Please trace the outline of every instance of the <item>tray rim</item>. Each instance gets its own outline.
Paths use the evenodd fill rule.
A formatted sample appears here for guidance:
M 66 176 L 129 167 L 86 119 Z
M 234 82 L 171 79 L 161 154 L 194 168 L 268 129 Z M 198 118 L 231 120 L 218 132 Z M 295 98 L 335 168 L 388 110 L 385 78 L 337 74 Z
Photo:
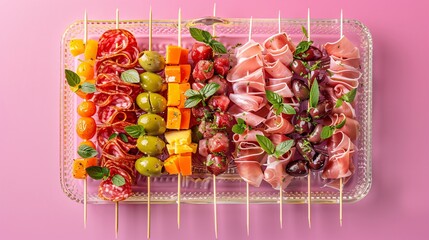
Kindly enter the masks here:
M 354 197 L 343 197 L 343 203 L 349 204 L 359 202 L 369 194 L 373 181 L 372 174 L 372 160 L 373 156 L 372 145 L 372 121 L 373 69 L 373 39 L 369 28 L 360 21 L 355 19 L 343 19 L 344 23 L 357 25 L 363 32 L 368 42 L 368 88 L 369 88 L 367 120 L 369 140 L 367 150 L 367 180 L 364 185 L 360 194 Z M 72 200 L 83 204 L 83 199 L 79 198 L 76 193 L 69 190 L 66 185 L 63 176 L 64 153 L 62 149 L 64 149 L 64 131 L 64 101 L 64 81 L 60 82 L 60 133 L 59 137 L 60 161 L 60 185 L 65 195 Z M 197 20 L 208 19 L 221 19 L 224 23 L 249 21 L 249 18 L 222 18 L 209 16 L 207 17 L 192 19 L 182 19 L 182 26 L 187 27 L 195 25 Z M 207 194 L 204 198 L 200 197 L 197 199 L 188 196 L 182 192 L 181 203 L 188 204 L 212 204 L 212 194 Z M 64 43 L 67 33 L 76 25 L 82 24 L 85 20 L 76 20 L 67 27 L 62 35 L 60 45 L 60 69 L 64 68 Z M 279 204 L 279 197 L 268 197 L 265 199 L 250 199 L 250 204 Z M 232 198 L 218 197 L 217 204 L 245 204 L 241 197 Z M 283 196 L 283 204 L 306 204 L 307 200 L 300 197 L 293 197 Z M 333 197 L 322 199 L 312 199 L 312 204 L 339 204 L 339 197 Z M 147 197 L 140 197 L 136 201 L 132 197 L 122 202 L 121 200 L 121 204 L 143 204 L 147 203 Z M 152 192 L 151 204 L 173 204 L 177 203 L 176 198 L 165 200 L 153 199 L 154 196 Z M 311 23 L 338 23 L 339 19 L 331 18 L 314 18 Z M 120 20 L 118 25 L 129 24 L 147 23 L 150 21 L 143 18 L 139 20 Z M 156 24 L 174 24 L 179 21 L 172 19 L 158 19 L 151 21 Z M 253 22 L 262 23 L 271 23 L 279 20 L 276 18 L 253 18 Z M 96 200 L 88 199 L 87 204 L 114 204 L 114 202 L 100 199 Z M 306 21 L 306 19 L 298 18 L 282 18 L 281 22 L 301 23 Z M 115 24 L 115 20 L 88 20 L 88 23 L 101 24 Z M 60 70 L 60 79 L 65 79 L 64 73 Z

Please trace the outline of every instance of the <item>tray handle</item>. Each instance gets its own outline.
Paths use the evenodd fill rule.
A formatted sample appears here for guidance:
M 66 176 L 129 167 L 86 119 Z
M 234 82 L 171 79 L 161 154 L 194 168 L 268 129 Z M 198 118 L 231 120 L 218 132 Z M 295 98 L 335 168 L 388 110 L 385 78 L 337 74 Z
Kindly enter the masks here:
M 226 25 L 230 23 L 231 22 L 225 19 L 213 16 L 208 16 L 206 17 L 190 20 L 186 25 L 187 28 L 197 25 L 204 25 L 208 26 L 217 25 L 219 24 Z

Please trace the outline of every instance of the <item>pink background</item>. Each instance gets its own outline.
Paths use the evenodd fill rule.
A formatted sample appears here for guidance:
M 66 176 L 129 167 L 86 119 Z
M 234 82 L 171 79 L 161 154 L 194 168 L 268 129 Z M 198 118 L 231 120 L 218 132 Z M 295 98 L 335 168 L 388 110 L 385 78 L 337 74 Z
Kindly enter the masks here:
M 306 220 L 306 205 L 286 205 L 284 215 L 284 229 L 279 229 L 277 205 L 256 205 L 251 207 L 251 236 L 246 238 L 245 205 L 219 205 L 219 239 L 361 239 L 426 239 L 429 210 L 429 197 L 427 183 L 428 165 L 426 135 L 429 121 L 427 91 L 429 86 L 427 77 L 429 32 L 428 28 L 429 18 L 422 1 L 355 0 L 343 1 L 281 1 L 277 0 L 249 1 L 217 0 L 218 16 L 237 17 L 275 18 L 280 8 L 284 17 L 305 18 L 307 7 L 311 7 L 313 18 L 337 18 L 342 7 L 346 18 L 358 19 L 368 26 L 374 39 L 373 185 L 368 196 L 358 203 L 344 206 L 344 227 L 338 227 L 338 205 L 313 206 L 313 228 L 309 231 Z M 0 9 L 2 28 L 0 39 L 1 52 L 0 119 L 1 130 L 0 239 L 114 239 L 114 205 L 89 206 L 88 228 L 84 230 L 82 226 L 82 205 L 71 201 L 62 192 L 59 182 L 59 94 L 60 58 L 59 51 L 61 35 L 69 24 L 82 17 L 85 7 L 91 19 L 113 19 L 115 8 L 120 7 L 122 19 L 138 19 L 147 18 L 149 1 L 121 1 L 117 0 L 93 1 L 3 0 Z M 176 205 L 152 207 L 152 239 L 213 239 L 212 205 L 184 205 L 182 212 L 182 229 L 176 230 Z M 195 18 L 211 14 L 213 1 L 158 1 L 152 1 L 154 18 L 176 18 L 178 6 L 182 6 L 184 18 Z M 120 207 L 120 239 L 146 239 L 146 206 L 131 205 Z

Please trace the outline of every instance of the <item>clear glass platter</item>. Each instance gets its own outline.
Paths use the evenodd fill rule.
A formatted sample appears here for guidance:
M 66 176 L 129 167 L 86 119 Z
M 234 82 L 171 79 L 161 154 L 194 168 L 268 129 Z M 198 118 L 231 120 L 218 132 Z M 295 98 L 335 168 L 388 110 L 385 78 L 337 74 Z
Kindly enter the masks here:
M 362 76 L 358 90 L 356 109 L 357 119 L 360 124 L 359 137 L 356 143 L 357 149 L 353 159 L 356 170 L 349 182 L 344 187 L 343 202 L 350 203 L 355 202 L 365 197 L 369 192 L 372 181 L 372 59 L 373 46 L 372 38 L 368 28 L 358 21 L 345 19 L 343 23 L 343 32 L 360 50 L 361 58 Z M 76 21 L 67 28 L 63 35 L 61 45 L 60 108 L 60 184 L 65 194 L 71 199 L 78 202 L 83 202 L 83 181 L 72 177 L 72 164 L 77 155 L 77 146 L 80 141 L 75 132 L 75 124 L 78 117 L 76 112 L 77 104 L 81 101 L 69 88 L 65 80 L 64 69 L 70 69 L 75 70 L 79 60 L 71 55 L 68 48 L 69 40 L 77 38 L 83 38 L 84 32 L 83 21 Z M 225 19 L 209 17 L 193 20 L 183 20 L 182 25 L 182 46 L 190 49 L 194 41 L 191 37 L 188 30 L 189 26 L 195 26 L 211 31 L 214 25 L 218 38 L 228 48 L 247 41 L 249 29 L 249 19 Z M 181 203 L 204 204 L 213 202 L 212 176 L 201 169 L 194 169 L 194 175 L 182 179 L 181 196 Z M 227 173 L 217 176 L 217 203 L 246 203 L 246 184 L 235 172 L 235 168 L 230 168 Z M 177 203 L 177 175 L 164 175 L 151 179 L 151 203 Z M 153 50 L 158 51 L 163 54 L 167 45 L 177 44 L 177 20 L 153 20 Z M 340 23 L 338 19 L 311 19 L 311 36 L 316 46 L 324 43 L 338 41 L 340 34 Z M 312 203 L 339 203 L 339 191 L 323 186 L 327 183 L 319 177 L 321 173 L 311 171 L 311 191 Z M 284 203 L 307 203 L 307 178 L 295 178 L 282 195 Z M 119 27 L 130 31 L 136 36 L 140 49 L 148 49 L 148 20 L 127 20 L 119 22 Z M 262 42 L 270 36 L 278 32 L 278 19 L 253 19 L 252 37 L 255 41 Z M 279 191 L 273 189 L 268 183 L 264 183 L 258 188 L 250 187 L 250 203 L 279 203 Z M 291 36 L 293 42 L 298 43 L 302 37 L 301 26 L 307 26 L 306 19 L 281 19 L 281 30 Z M 115 21 L 88 21 L 88 39 L 97 39 L 106 30 L 115 28 Z M 121 203 L 131 203 L 142 204 L 147 202 L 147 189 L 145 177 L 139 177 L 137 185 L 133 187 L 134 195 Z M 99 182 L 88 178 L 88 203 L 112 203 L 101 199 L 97 195 Z

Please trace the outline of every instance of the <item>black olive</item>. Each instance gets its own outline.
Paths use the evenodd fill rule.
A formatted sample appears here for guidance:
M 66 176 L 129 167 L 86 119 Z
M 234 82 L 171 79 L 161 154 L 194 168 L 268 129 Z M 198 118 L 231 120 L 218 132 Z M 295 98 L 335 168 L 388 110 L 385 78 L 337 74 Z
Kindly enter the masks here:
M 317 154 L 315 158 L 310 160 L 309 165 L 309 167 L 311 170 L 318 171 L 322 170 L 324 167 L 328 158 L 326 155 L 322 154 Z
M 311 144 L 308 140 L 304 139 L 300 139 L 299 141 L 298 139 L 296 146 L 298 151 L 302 156 L 302 157 L 308 161 L 312 160 L 313 158 L 316 153 Z
M 301 160 L 296 160 L 289 162 L 286 166 L 286 172 L 290 175 L 296 177 L 302 177 L 308 175 L 309 172 L 308 165 L 309 162 L 303 159 L 299 159 Z
M 308 87 L 299 80 L 293 80 L 292 83 L 292 91 L 297 99 L 300 101 L 306 100 L 309 99 L 309 93 L 310 91 Z

